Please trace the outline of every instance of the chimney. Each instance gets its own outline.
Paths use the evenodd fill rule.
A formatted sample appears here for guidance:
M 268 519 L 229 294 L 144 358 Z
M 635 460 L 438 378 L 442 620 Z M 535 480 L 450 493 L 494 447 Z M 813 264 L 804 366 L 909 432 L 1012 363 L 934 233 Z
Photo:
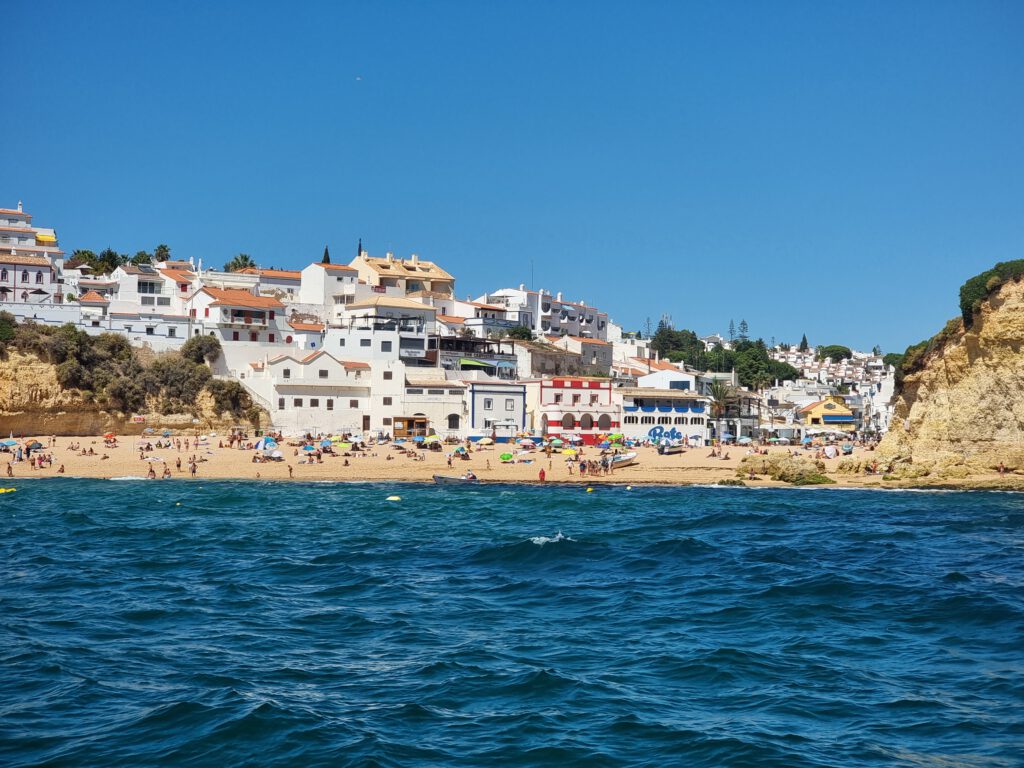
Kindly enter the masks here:
M 523 291 L 525 291 L 525 284 L 521 283 L 522 284 L 519 284 L 518 290 Z
M 555 300 L 561 303 L 563 295 L 562 292 L 558 292 L 556 295 Z
M 394 256 L 393 252 L 388 251 L 387 253 L 386 251 L 386 259 L 389 263 L 393 263 L 394 261 Z
M 17 205 L 17 209 L 18 213 L 23 212 L 23 205 L 21 200 L 19 200 Z
M 410 260 L 413 266 L 418 265 L 419 261 L 418 255 L 414 252 L 411 256 Z

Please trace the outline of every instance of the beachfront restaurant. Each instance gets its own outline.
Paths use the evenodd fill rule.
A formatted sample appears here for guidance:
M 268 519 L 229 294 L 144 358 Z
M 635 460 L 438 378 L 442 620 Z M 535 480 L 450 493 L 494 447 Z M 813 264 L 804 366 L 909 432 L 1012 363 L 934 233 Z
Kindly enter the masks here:
M 620 432 L 628 438 L 658 441 L 662 440 L 683 441 L 702 446 L 708 439 L 708 424 L 709 398 L 690 390 L 622 387 L 614 391 L 622 399 L 622 415 Z

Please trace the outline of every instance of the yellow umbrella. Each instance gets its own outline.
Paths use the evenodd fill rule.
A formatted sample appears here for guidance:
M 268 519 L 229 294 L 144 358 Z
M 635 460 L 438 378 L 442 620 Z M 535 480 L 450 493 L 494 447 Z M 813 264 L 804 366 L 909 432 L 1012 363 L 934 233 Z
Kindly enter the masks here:
M 479 445 L 489 445 L 493 444 L 493 440 L 488 437 L 487 437 L 480 439 L 478 442 Z
M 440 441 L 440 437 L 437 435 L 432 435 L 425 438 L 424 442 L 429 443 L 436 442 Z
M 576 455 L 577 451 L 574 449 L 568 448 L 570 449 L 563 449 L 562 452 L 563 455 Z

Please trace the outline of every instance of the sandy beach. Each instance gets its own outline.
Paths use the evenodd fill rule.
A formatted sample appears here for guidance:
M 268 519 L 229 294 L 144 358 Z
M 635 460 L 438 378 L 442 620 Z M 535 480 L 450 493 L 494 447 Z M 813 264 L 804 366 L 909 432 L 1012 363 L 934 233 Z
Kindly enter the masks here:
M 153 449 L 140 458 L 140 441 L 130 435 L 120 439 L 116 447 L 106 447 L 102 436 L 58 437 L 53 448 L 48 437 L 20 439 L 21 446 L 36 439 L 45 446 L 41 453 L 53 455 L 53 465 L 36 470 L 26 461 L 11 464 L 12 479 L 55 477 L 106 478 L 146 477 L 151 465 L 159 482 L 167 465 L 172 480 L 203 480 L 214 479 L 300 481 L 431 481 L 435 474 L 460 475 L 470 468 L 482 482 L 539 482 L 539 470 L 545 469 L 545 481 L 589 485 L 604 483 L 678 485 L 711 484 L 738 479 L 737 468 L 750 449 L 742 446 L 727 447 L 728 459 L 711 458 L 709 447 L 668 456 L 659 456 L 654 448 L 638 448 L 638 462 L 605 475 L 581 477 L 576 468 L 571 475 L 564 457 L 554 454 L 550 459 L 538 451 L 517 457 L 517 463 L 502 463 L 499 457 L 509 446 L 481 446 L 474 449 L 469 460 L 455 460 L 449 469 L 446 456 L 453 448 L 447 445 L 445 451 L 417 450 L 415 460 L 392 444 L 370 446 L 365 453 L 324 454 L 322 463 L 308 463 L 298 444 L 282 444 L 285 461 L 253 463 L 254 451 L 220 446 L 216 435 L 196 448 L 191 438 L 188 446 Z M 826 473 L 836 484 L 822 487 L 892 488 L 927 487 L 1024 490 L 1024 476 L 974 475 L 956 480 L 921 478 L 911 481 L 884 480 L 878 475 L 852 475 L 836 473 L 839 458 L 825 461 Z M 791 487 L 763 476 L 741 478 L 747 486 Z M 582 458 L 590 460 L 601 455 L 597 448 L 583 448 Z M 190 477 L 189 458 L 197 457 L 196 477 Z M 770 447 L 770 454 L 789 452 L 787 447 Z M 857 448 L 854 457 L 872 455 Z M 5 454 L 8 463 L 14 456 Z

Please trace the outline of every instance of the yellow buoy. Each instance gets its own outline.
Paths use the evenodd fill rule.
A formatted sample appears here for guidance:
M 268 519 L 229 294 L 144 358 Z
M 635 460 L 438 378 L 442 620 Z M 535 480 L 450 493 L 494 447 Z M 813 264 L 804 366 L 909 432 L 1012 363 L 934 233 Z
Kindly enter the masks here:
M 15 492 L 17 488 L 2 488 L 1 490 L 0 488 L 0 493 L 4 493 Z
M 588 487 L 586 490 L 587 493 L 589 493 L 593 492 L 593 488 L 592 487 Z
M 401 501 L 401 497 L 397 495 L 393 495 L 386 498 L 387 501 Z
M 632 490 L 632 486 L 627 486 L 626 489 L 628 491 Z

